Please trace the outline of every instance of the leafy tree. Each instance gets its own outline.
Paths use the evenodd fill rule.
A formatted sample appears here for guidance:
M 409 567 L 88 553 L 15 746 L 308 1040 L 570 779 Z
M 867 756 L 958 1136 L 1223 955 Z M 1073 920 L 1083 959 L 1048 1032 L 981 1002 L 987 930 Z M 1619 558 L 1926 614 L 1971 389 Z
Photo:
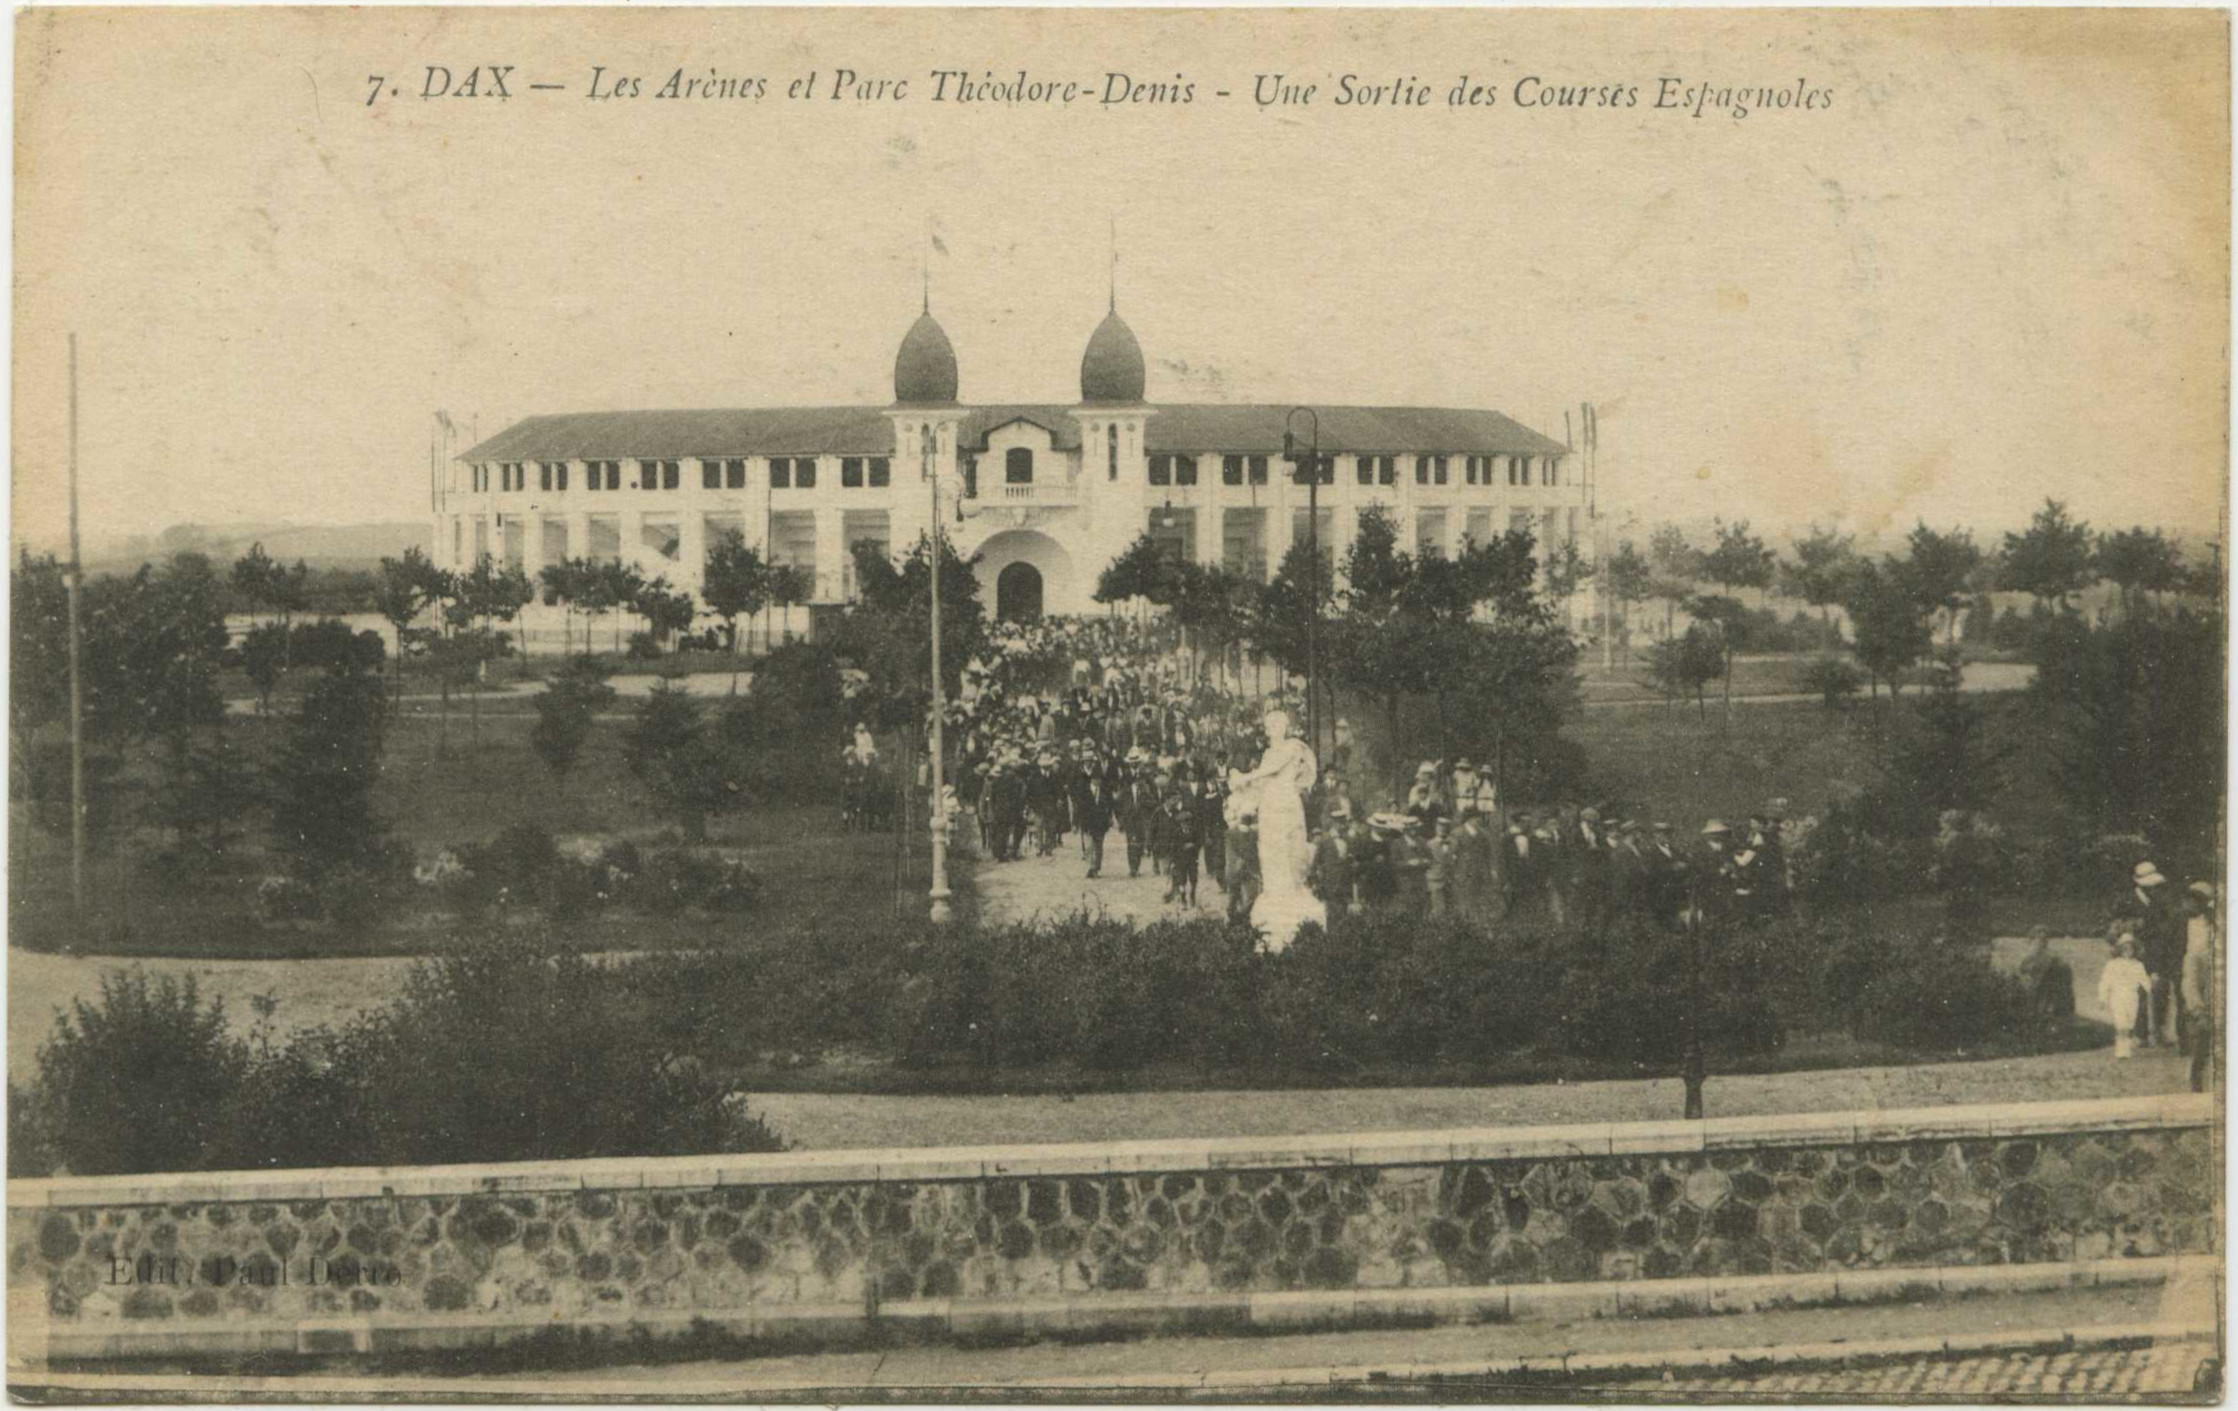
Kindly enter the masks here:
M 641 584 L 637 589 L 631 604 L 634 611 L 644 619 L 656 640 L 671 643 L 680 634 L 689 631 L 697 615 L 697 603 L 691 594 L 672 589 L 664 577 Z
M 1863 682 L 1863 674 L 1855 665 L 1842 657 L 1829 655 L 1816 658 L 1805 671 L 1803 681 L 1805 688 L 1820 695 L 1826 708 L 1830 710 L 1839 708 L 1846 698 L 1854 695 Z
M 1545 579 L 1547 594 L 1557 604 L 1566 604 L 1583 583 L 1593 578 L 1596 568 L 1573 541 L 1566 541 L 1549 548 L 1545 556 Z
M 1779 563 L 1779 574 L 1785 591 L 1819 609 L 1822 620 L 1832 629 L 1831 607 L 1842 602 L 1857 564 L 1853 536 L 1838 534 L 1831 528 L 1814 525 L 1808 534 L 1794 542 L 1794 558 Z
M 230 842 L 228 828 L 253 809 L 258 795 L 251 773 L 237 751 L 221 734 L 184 737 L 167 750 L 166 768 L 153 797 L 155 820 L 172 832 L 177 845 L 212 857 L 224 852 Z
M 272 850 L 289 859 L 299 874 L 314 881 L 341 867 L 376 869 L 382 858 L 387 830 L 373 808 L 372 796 L 380 775 L 386 699 L 379 676 L 353 672 L 318 676 L 299 700 L 286 740 L 270 768 Z
M 1719 633 L 1697 622 L 1689 626 L 1683 634 L 1652 644 L 1648 652 L 1648 663 L 1652 682 L 1672 702 L 1690 698 L 1696 700 L 1698 712 L 1707 713 L 1703 689 L 1724 670 L 1725 655 Z
M 2055 776 L 2068 817 L 2085 833 L 2140 833 L 2151 842 L 2158 862 L 2205 876 L 2217 867 L 2217 837 L 2226 780 L 2223 619 L 2219 613 L 2144 614 L 2096 627 L 2071 617 L 2039 637 L 2035 652 L 2039 671 L 2032 691 L 2044 709 L 2056 762 Z
M 68 594 L 63 567 L 52 554 L 36 557 L 22 549 L 12 575 L 9 609 L 11 641 L 9 662 L 10 722 L 20 750 L 38 728 L 65 721 L 68 709 Z
M 74 1175 L 93 1175 L 179 1169 L 183 1159 L 195 1163 L 222 1124 L 227 1103 L 247 1062 L 246 1045 L 230 1035 L 221 999 L 202 1003 L 193 977 L 151 977 L 137 969 L 104 973 L 98 1004 L 78 997 L 58 1019 L 54 1035 L 37 1052 L 37 1080 L 25 1099 L 38 1109 L 36 1125 L 51 1145 L 53 1157 Z
M 286 671 L 289 653 L 288 630 L 277 622 L 253 625 L 245 635 L 239 650 L 242 669 L 257 692 L 259 715 L 268 714 L 272 695 Z
M 709 817 L 743 803 L 743 788 L 723 743 L 703 720 L 701 704 L 670 682 L 662 680 L 640 706 L 637 717 L 625 737 L 624 752 L 627 765 L 652 796 L 657 807 L 681 827 L 688 842 L 704 842 Z
M 2047 607 L 2066 609 L 2071 599 L 2096 581 L 2093 538 L 2089 525 L 2072 519 L 2064 503 L 2049 497 L 2023 533 L 2006 533 L 1998 569 L 1998 583 L 2006 589 L 2026 592 Z
M 1652 595 L 1653 566 L 1630 539 L 1621 542 L 1611 554 L 1605 569 L 1604 590 L 1618 609 L 1618 619 L 1622 638 L 1629 651 L 1630 611 Z
M 531 730 L 530 745 L 554 776 L 563 782 L 576 763 L 593 730 L 596 714 L 616 700 L 616 691 L 606 683 L 604 670 L 589 655 L 570 658 L 536 698 L 536 721 Z
M 386 647 L 378 633 L 370 630 L 353 632 L 344 622 L 329 618 L 295 625 L 289 634 L 291 642 L 289 657 L 294 666 L 337 673 L 379 672 L 385 663 Z
M 773 607 L 788 614 L 791 606 L 810 601 L 814 588 L 812 576 L 799 566 L 790 564 L 772 564 L 768 572 L 768 599 Z
M 1886 679 L 1893 694 L 1900 694 L 1900 676 L 1928 652 L 1932 637 L 1918 595 L 1905 579 L 1900 565 L 1878 565 L 1865 560 L 1853 575 L 1845 605 L 1852 621 L 1856 654 L 1873 684 Z
M 258 540 L 233 564 L 230 576 L 231 586 L 253 618 L 273 605 L 275 597 L 275 582 L 284 575 Z
M 931 704 L 931 561 L 928 539 L 922 535 L 906 554 L 895 560 L 873 543 L 858 544 L 855 555 L 858 597 L 838 622 L 834 646 L 869 676 L 865 712 L 879 730 L 902 730 L 913 742 L 922 730 Z M 973 562 L 960 556 L 946 537 L 940 539 L 941 666 L 944 700 L 958 699 L 963 667 L 982 648 L 986 624 Z
M 1748 588 L 1767 590 L 1772 583 L 1776 565 L 1776 556 L 1760 537 L 1752 533 L 1747 519 L 1728 523 L 1721 519 L 1714 523 L 1714 545 L 1701 561 L 1701 575 L 1731 593 Z
M 1920 522 L 1908 536 L 1909 556 L 1896 567 L 1895 574 L 1922 613 L 1938 615 L 1944 624 L 1947 638 L 1982 562 L 1982 554 L 1969 532 L 1958 528 L 1941 534 Z
M 1160 549 L 1157 541 L 1146 529 L 1101 571 L 1094 595 L 1095 601 L 1110 604 L 1139 599 L 1161 606 L 1171 602 L 1179 585 L 1179 578 L 1170 559 Z
M 1747 642 L 1751 624 L 1749 610 L 1737 598 L 1718 594 L 1705 594 L 1688 603 L 1689 613 L 1714 641 L 1720 655 L 1720 673 L 1724 682 L 1724 705 L 1729 711 L 1731 704 L 1732 665 L 1735 655 Z
M 2099 537 L 2094 563 L 2100 576 L 2118 586 L 2125 617 L 2134 611 L 2137 594 L 2165 592 L 2180 586 L 2183 578 L 2181 559 L 2175 548 L 2161 531 L 2135 527 Z
M 411 546 L 401 558 L 383 557 L 373 589 L 374 608 L 392 627 L 398 643 L 396 658 L 396 689 L 401 692 L 404 645 L 409 630 L 430 604 L 454 592 L 447 573 L 434 565 L 420 549 Z
M 738 629 L 739 618 L 751 618 L 768 602 L 768 570 L 759 553 L 747 545 L 737 532 L 729 531 L 720 536 L 707 555 L 701 594 L 711 612 L 727 621 L 734 655 L 744 648 Z M 738 673 L 734 664 L 731 689 L 736 694 Z
M 1649 595 L 1665 602 L 1666 612 L 1664 635 L 1667 639 L 1675 632 L 1675 614 L 1679 606 L 1694 596 L 1694 584 L 1704 576 L 1703 554 L 1689 543 L 1680 526 L 1667 524 L 1657 528 L 1650 537 L 1649 560 L 1651 571 Z

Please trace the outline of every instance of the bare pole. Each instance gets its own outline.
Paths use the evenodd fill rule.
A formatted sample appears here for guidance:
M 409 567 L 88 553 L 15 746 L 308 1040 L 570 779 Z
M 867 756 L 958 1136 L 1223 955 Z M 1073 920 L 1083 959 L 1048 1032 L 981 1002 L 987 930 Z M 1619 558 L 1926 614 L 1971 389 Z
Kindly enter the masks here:
M 947 871 L 948 818 L 945 806 L 943 776 L 943 720 L 944 712 L 941 652 L 940 577 L 942 542 L 937 470 L 934 458 L 934 431 L 928 423 L 923 435 L 923 461 L 930 492 L 929 566 L 931 649 L 931 730 L 930 807 L 931 873 L 929 920 L 937 926 L 951 921 L 950 892 Z
M 84 923 L 87 798 L 84 755 L 81 644 L 81 595 L 82 573 L 78 498 L 79 420 L 77 334 L 69 334 L 68 435 L 68 509 L 70 566 L 66 577 L 70 714 L 72 881 L 73 918 L 81 929 Z

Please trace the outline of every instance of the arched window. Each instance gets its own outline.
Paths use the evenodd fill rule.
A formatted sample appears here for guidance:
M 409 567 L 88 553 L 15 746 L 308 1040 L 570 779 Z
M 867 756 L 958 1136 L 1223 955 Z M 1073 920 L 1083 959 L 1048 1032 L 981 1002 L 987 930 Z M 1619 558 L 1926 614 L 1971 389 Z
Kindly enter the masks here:
M 1033 451 L 1028 447 L 1013 447 L 1007 451 L 1005 458 L 1005 479 L 1008 484 L 1031 484 L 1033 480 Z
M 1108 423 L 1107 428 L 1107 478 L 1116 481 L 1119 455 L 1118 447 L 1119 439 L 1117 423 Z

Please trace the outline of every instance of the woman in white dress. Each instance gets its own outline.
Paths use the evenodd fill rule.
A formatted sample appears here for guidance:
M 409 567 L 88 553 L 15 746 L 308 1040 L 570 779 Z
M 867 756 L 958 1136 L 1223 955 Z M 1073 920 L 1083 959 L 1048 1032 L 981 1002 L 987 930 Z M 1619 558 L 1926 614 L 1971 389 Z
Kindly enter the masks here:
M 1230 772 L 1231 795 L 1239 799 L 1248 795 L 1255 803 L 1258 817 L 1258 846 L 1263 890 L 1251 909 L 1251 923 L 1264 933 L 1263 948 L 1271 953 L 1287 948 L 1306 921 L 1326 925 L 1325 907 L 1306 885 L 1314 848 L 1305 824 L 1304 799 L 1317 779 L 1317 763 L 1310 747 L 1292 734 L 1292 718 L 1283 710 L 1268 712 L 1263 722 L 1269 743 L 1256 769 Z

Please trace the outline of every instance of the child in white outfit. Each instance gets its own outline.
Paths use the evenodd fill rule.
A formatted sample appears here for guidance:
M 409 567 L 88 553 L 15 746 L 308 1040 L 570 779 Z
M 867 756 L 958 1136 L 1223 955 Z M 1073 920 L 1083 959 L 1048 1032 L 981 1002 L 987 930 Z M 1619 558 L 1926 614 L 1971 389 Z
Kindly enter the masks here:
M 2150 989 L 2151 981 L 2144 967 L 2136 957 L 2137 945 L 2134 933 L 2125 929 L 2116 940 L 2116 954 L 2104 967 L 2099 982 L 2099 996 L 2107 1008 L 2115 1030 L 2115 1058 L 2122 1061 L 2131 1058 L 2134 1052 L 2134 1029 L 2140 1009 Z

